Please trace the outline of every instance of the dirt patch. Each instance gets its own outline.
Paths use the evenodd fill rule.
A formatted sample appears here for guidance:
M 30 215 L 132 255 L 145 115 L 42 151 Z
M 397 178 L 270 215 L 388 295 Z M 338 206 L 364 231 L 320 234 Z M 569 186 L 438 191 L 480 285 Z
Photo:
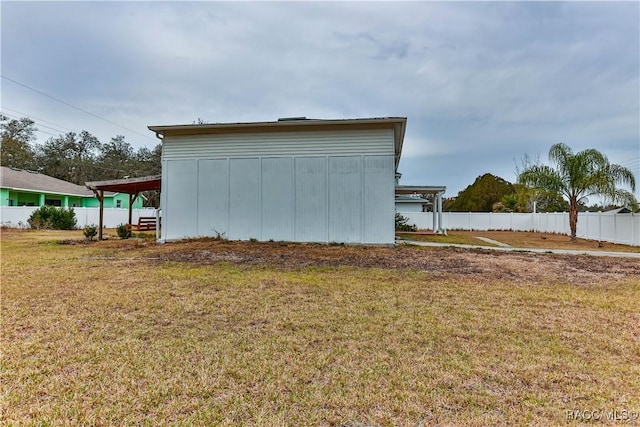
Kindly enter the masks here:
M 170 243 L 149 248 L 160 261 L 172 261 L 211 264 L 222 262 L 244 265 L 276 267 L 284 269 L 297 269 L 309 267 L 348 267 L 422 270 L 438 276 L 461 275 L 465 276 L 474 275 L 483 278 L 519 282 L 523 281 L 554 280 L 585 285 L 595 284 L 605 277 L 619 279 L 640 278 L 640 263 L 637 259 L 600 257 L 581 255 L 563 255 L 508 252 L 454 248 L 427 248 L 406 246 L 390 247 L 354 246 L 268 242 L 262 243 L 216 241 L 207 239 L 200 239 L 191 241 Z

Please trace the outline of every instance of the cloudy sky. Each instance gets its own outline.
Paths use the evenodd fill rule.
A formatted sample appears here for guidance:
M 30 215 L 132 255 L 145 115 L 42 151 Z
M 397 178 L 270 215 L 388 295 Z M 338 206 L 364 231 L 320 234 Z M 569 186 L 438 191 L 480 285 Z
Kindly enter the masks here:
M 487 171 L 514 182 L 516 162 L 526 154 L 545 160 L 550 145 L 562 141 L 577 150 L 596 148 L 606 153 L 611 161 L 631 168 L 640 182 L 640 4 L 636 2 L 285 2 L 1 2 L 1 110 L 10 117 L 32 116 L 39 128 L 38 143 L 63 132 L 87 130 L 104 142 L 121 133 L 133 147 L 154 147 L 158 142 L 146 125 L 191 123 L 200 118 L 208 122 L 271 121 L 279 117 L 340 118 L 407 116 L 408 123 L 400 169 L 403 184 L 445 185 L 451 197 Z

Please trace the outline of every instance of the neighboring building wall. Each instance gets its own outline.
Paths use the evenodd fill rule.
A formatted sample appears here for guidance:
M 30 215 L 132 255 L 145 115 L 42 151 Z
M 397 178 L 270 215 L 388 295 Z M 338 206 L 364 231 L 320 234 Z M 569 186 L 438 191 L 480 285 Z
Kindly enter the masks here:
M 395 203 L 395 207 L 396 211 L 401 212 L 423 212 L 423 203 L 407 202 L 396 201 Z
M 8 206 L 12 205 L 11 199 L 10 192 L 9 190 L 4 188 L 0 188 L 0 206 Z
M 64 207 L 82 206 L 82 202 L 83 198 L 78 196 L 71 196 L 65 195 L 23 191 L 15 191 L 6 189 L 2 189 L 2 206 L 41 206 L 48 204 Z
M 15 206 L 40 206 L 40 198 L 41 200 L 40 194 L 34 193 L 10 192 L 10 197 L 13 202 Z
M 163 145 L 162 191 L 163 221 L 162 238 L 170 240 L 198 236 L 214 236 L 220 232 L 230 239 L 241 239 L 368 243 L 394 243 L 394 135 L 391 129 L 370 130 L 252 133 L 180 137 L 165 137 Z
M 93 197 L 83 197 L 77 196 L 34 192 L 20 191 L 15 191 L 3 188 L 0 193 L 1 201 L 0 206 L 41 206 L 48 204 L 63 207 L 99 207 L 99 202 L 97 198 Z M 119 193 L 115 195 L 105 197 L 105 208 L 114 208 L 119 207 L 127 210 L 129 206 L 129 194 Z M 143 200 L 140 195 L 134 203 L 133 208 L 138 209 L 143 208 Z M 121 202 L 118 207 L 118 200 Z
M 104 200 L 104 208 L 120 208 L 129 209 L 129 195 L 124 193 L 117 193 L 111 196 L 105 195 Z M 95 196 L 90 198 L 86 198 L 83 202 L 83 207 L 99 207 L 99 201 Z M 134 201 L 133 208 L 136 209 L 141 209 L 143 206 L 143 200 L 142 196 L 138 196 L 138 198 Z M 118 201 L 120 202 L 118 205 Z

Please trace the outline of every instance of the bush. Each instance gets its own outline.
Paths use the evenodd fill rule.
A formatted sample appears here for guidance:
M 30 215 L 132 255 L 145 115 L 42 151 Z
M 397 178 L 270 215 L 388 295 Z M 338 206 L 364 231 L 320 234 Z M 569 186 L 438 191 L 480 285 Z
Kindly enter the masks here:
M 85 237 L 89 240 L 93 240 L 93 238 L 97 235 L 98 231 L 97 232 L 97 227 L 95 224 L 91 224 L 84 227 L 83 232 Z
M 408 224 L 408 218 L 404 216 L 397 212 L 395 214 L 395 230 L 398 231 L 404 231 L 413 232 L 417 231 L 417 227 L 413 224 Z
M 131 231 L 127 224 L 119 224 L 116 229 L 118 236 L 122 239 L 127 239 L 131 237 Z
M 36 229 L 72 230 L 77 228 L 77 220 L 73 208 L 57 208 L 53 206 L 43 206 L 33 212 L 27 221 L 30 227 Z

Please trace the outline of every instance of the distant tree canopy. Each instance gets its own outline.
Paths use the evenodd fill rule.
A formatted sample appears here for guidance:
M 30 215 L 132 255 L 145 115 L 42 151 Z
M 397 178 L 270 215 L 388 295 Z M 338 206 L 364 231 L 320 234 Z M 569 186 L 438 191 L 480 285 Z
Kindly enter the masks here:
M 151 149 L 142 146 L 137 151 L 120 135 L 115 136 L 108 142 L 103 144 L 95 136 L 84 130 L 79 133 L 71 132 L 50 138 L 42 144 L 36 144 L 34 135 L 37 129 L 30 118 L 12 119 L 0 114 L 0 133 L 2 137 L 2 145 L 0 149 L 0 163 L 5 166 L 38 171 L 44 174 L 80 185 L 88 181 L 99 181 L 161 174 L 161 143 Z M 145 206 L 158 206 L 160 201 L 156 192 L 145 193 Z
M 0 113 L 0 132 L 2 140 L 2 144 L 0 148 L 0 163 L 4 166 L 10 166 L 26 169 L 34 169 L 35 151 L 31 145 L 35 139 L 34 133 L 37 129 L 33 121 L 27 118 L 23 118 L 18 120 L 8 118 Z
M 487 173 L 478 177 L 473 183 L 459 193 L 456 198 L 450 200 L 443 206 L 444 210 L 462 212 L 491 212 L 495 203 L 500 202 L 503 197 L 515 193 L 514 185 L 499 177 Z

